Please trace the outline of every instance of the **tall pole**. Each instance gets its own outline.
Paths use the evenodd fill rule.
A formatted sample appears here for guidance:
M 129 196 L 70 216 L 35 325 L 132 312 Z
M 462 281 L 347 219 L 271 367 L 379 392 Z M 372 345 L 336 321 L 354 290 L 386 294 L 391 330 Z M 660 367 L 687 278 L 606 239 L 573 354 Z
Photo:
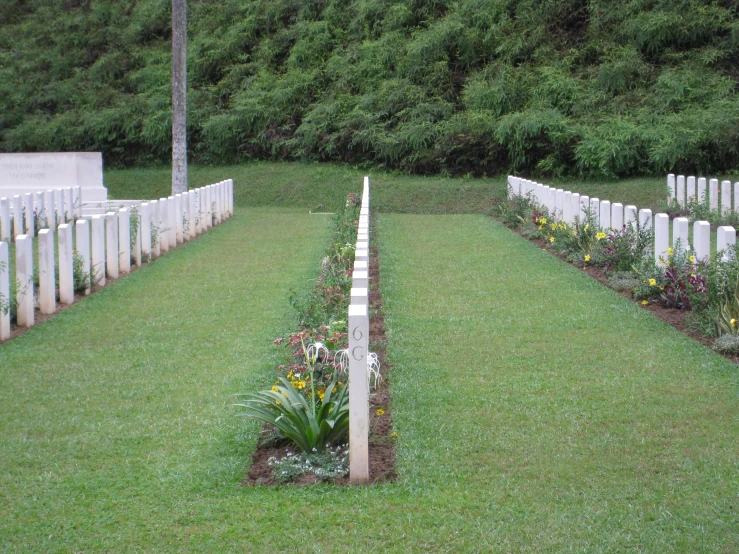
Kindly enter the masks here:
M 188 191 L 186 129 L 186 101 L 187 79 L 186 63 L 187 49 L 187 0 L 172 0 L 172 141 L 172 196 Z

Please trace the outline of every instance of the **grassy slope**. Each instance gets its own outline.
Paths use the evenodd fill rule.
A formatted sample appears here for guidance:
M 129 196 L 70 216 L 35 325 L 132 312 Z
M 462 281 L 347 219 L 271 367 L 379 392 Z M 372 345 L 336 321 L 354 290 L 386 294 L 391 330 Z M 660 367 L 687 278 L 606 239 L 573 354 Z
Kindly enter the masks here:
M 620 176 L 682 171 L 736 170 L 739 111 L 736 68 L 739 52 L 737 6 L 724 0 L 626 0 L 618 3 L 599 0 L 433 0 L 369 0 L 302 2 L 294 0 L 224 0 L 192 3 L 188 9 L 188 139 L 193 160 L 223 164 L 251 159 L 303 159 L 352 163 L 426 173 L 497 175 L 511 168 L 547 175 L 574 174 Z M 0 149 L 6 151 L 104 151 L 108 163 L 129 164 L 168 161 L 171 150 L 170 72 L 170 2 L 161 0 L 114 2 L 107 0 L 4 0 L 0 7 Z
M 313 163 L 256 162 L 230 166 L 214 167 L 194 165 L 190 167 L 190 186 L 195 187 L 232 177 L 236 183 L 235 200 L 236 205 L 301 207 L 315 211 L 335 209 L 348 193 L 356 190 L 356 184 L 366 172 L 342 165 Z M 493 198 L 501 198 L 505 194 L 506 180 L 502 177 L 493 179 L 425 177 L 376 172 L 370 172 L 373 189 L 373 211 L 388 213 L 488 213 Z M 657 208 L 658 203 L 665 195 L 666 180 L 662 178 L 640 178 L 620 181 L 587 181 L 569 180 L 543 181 L 572 191 L 639 206 Z M 105 182 L 110 197 L 119 199 L 158 198 L 169 193 L 171 189 L 171 173 L 169 167 L 141 169 L 110 169 L 105 171 Z

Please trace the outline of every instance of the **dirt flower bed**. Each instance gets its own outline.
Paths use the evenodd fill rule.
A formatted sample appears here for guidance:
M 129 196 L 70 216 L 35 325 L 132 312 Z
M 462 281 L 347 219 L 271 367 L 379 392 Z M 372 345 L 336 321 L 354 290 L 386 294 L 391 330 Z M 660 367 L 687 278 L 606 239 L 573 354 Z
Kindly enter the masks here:
M 348 346 L 346 323 L 354 255 L 353 246 L 356 242 L 356 208 L 359 198 L 349 195 L 344 213 L 338 213 L 334 238 L 322 265 L 321 274 L 314 289 L 307 299 L 293 298 L 293 303 L 301 317 L 300 330 L 287 337 L 275 339 L 275 344 L 287 349 L 286 361 L 277 367 L 277 380 L 271 390 L 249 395 L 243 407 L 247 416 L 264 422 L 261 439 L 253 454 L 249 470 L 242 480 L 242 486 L 311 485 L 326 482 L 349 486 L 347 433 L 341 433 L 342 439 L 330 438 L 348 425 L 348 405 L 345 398 L 348 377 L 345 353 Z M 395 478 L 394 444 L 396 436 L 392 429 L 389 390 L 389 366 L 386 354 L 386 336 L 379 273 L 379 261 L 376 248 L 370 247 L 369 297 L 370 327 L 369 350 L 376 355 L 380 365 L 381 379 L 370 388 L 370 411 L 369 463 L 370 483 L 388 482 Z M 325 430 L 330 436 L 316 438 L 310 432 L 304 437 L 283 422 L 294 416 L 294 406 L 309 418 L 316 417 L 322 434 Z M 330 427 L 322 424 L 332 417 Z M 298 427 L 304 424 L 296 417 Z

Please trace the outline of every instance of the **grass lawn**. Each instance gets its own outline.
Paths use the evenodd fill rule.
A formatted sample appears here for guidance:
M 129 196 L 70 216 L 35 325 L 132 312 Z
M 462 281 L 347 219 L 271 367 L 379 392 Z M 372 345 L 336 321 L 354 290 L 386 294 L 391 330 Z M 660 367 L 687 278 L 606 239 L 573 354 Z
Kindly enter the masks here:
M 432 533 L 431 545 L 438 550 L 623 552 L 736 552 L 739 548 L 739 477 L 736 454 L 739 441 L 739 373 L 736 367 L 573 268 L 556 259 L 496 223 L 479 216 L 384 216 L 378 231 L 390 336 L 388 354 L 394 365 L 392 390 L 403 486 L 417 490 L 419 497 L 447 504 L 449 515 Z M 408 516 L 422 526 L 420 510 Z
M 739 464 L 739 373 L 736 366 L 682 335 L 643 310 L 482 215 L 411 215 L 396 213 L 423 190 L 423 179 L 385 177 L 388 190 L 402 191 L 378 217 L 377 231 L 386 309 L 394 423 L 398 434 L 398 483 L 373 487 L 243 488 L 239 484 L 255 444 L 257 427 L 244 424 L 229 406 L 232 393 L 262 388 L 273 382 L 271 339 L 292 327 L 286 293 L 292 287 L 310 287 L 328 239 L 328 219 L 308 215 L 303 195 L 284 200 L 283 208 L 238 208 L 233 219 L 0 347 L 0 551 L 221 552 L 543 552 L 736 552 L 739 548 Z M 285 190 L 304 173 L 285 164 L 274 164 Z M 439 188 L 448 199 L 465 179 Z M 264 177 L 262 201 L 275 194 Z M 425 199 L 431 212 L 443 199 Z M 240 192 L 243 205 L 259 203 Z M 379 183 L 372 200 L 383 198 Z M 213 170 L 206 182 L 222 179 Z
M 493 198 L 502 198 L 505 194 L 507 183 L 505 175 L 488 179 L 404 175 L 372 172 L 332 164 L 273 162 L 255 162 L 241 165 L 219 167 L 191 166 L 189 172 L 191 188 L 231 178 L 236 181 L 235 199 L 236 205 L 302 207 L 316 211 L 332 211 L 351 192 L 355 192 L 363 175 L 372 174 L 372 203 L 374 212 L 393 213 L 488 213 Z M 656 210 L 660 201 L 666 198 L 666 177 L 649 177 L 617 181 L 541 180 L 546 183 L 594 197 Z M 161 168 L 105 170 L 105 183 L 111 198 L 122 199 L 157 198 L 168 195 L 171 188 L 171 174 L 169 166 Z

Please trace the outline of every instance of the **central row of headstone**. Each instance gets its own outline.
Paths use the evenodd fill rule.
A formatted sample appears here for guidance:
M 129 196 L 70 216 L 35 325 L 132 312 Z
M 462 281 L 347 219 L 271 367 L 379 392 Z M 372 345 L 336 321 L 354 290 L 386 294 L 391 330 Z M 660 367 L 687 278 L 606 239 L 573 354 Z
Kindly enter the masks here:
M 352 275 L 351 297 L 348 312 L 349 348 L 349 430 L 350 482 L 357 484 L 369 483 L 369 391 L 368 368 L 369 334 L 369 216 L 370 194 L 369 178 L 365 176 L 355 249 L 355 258 Z

